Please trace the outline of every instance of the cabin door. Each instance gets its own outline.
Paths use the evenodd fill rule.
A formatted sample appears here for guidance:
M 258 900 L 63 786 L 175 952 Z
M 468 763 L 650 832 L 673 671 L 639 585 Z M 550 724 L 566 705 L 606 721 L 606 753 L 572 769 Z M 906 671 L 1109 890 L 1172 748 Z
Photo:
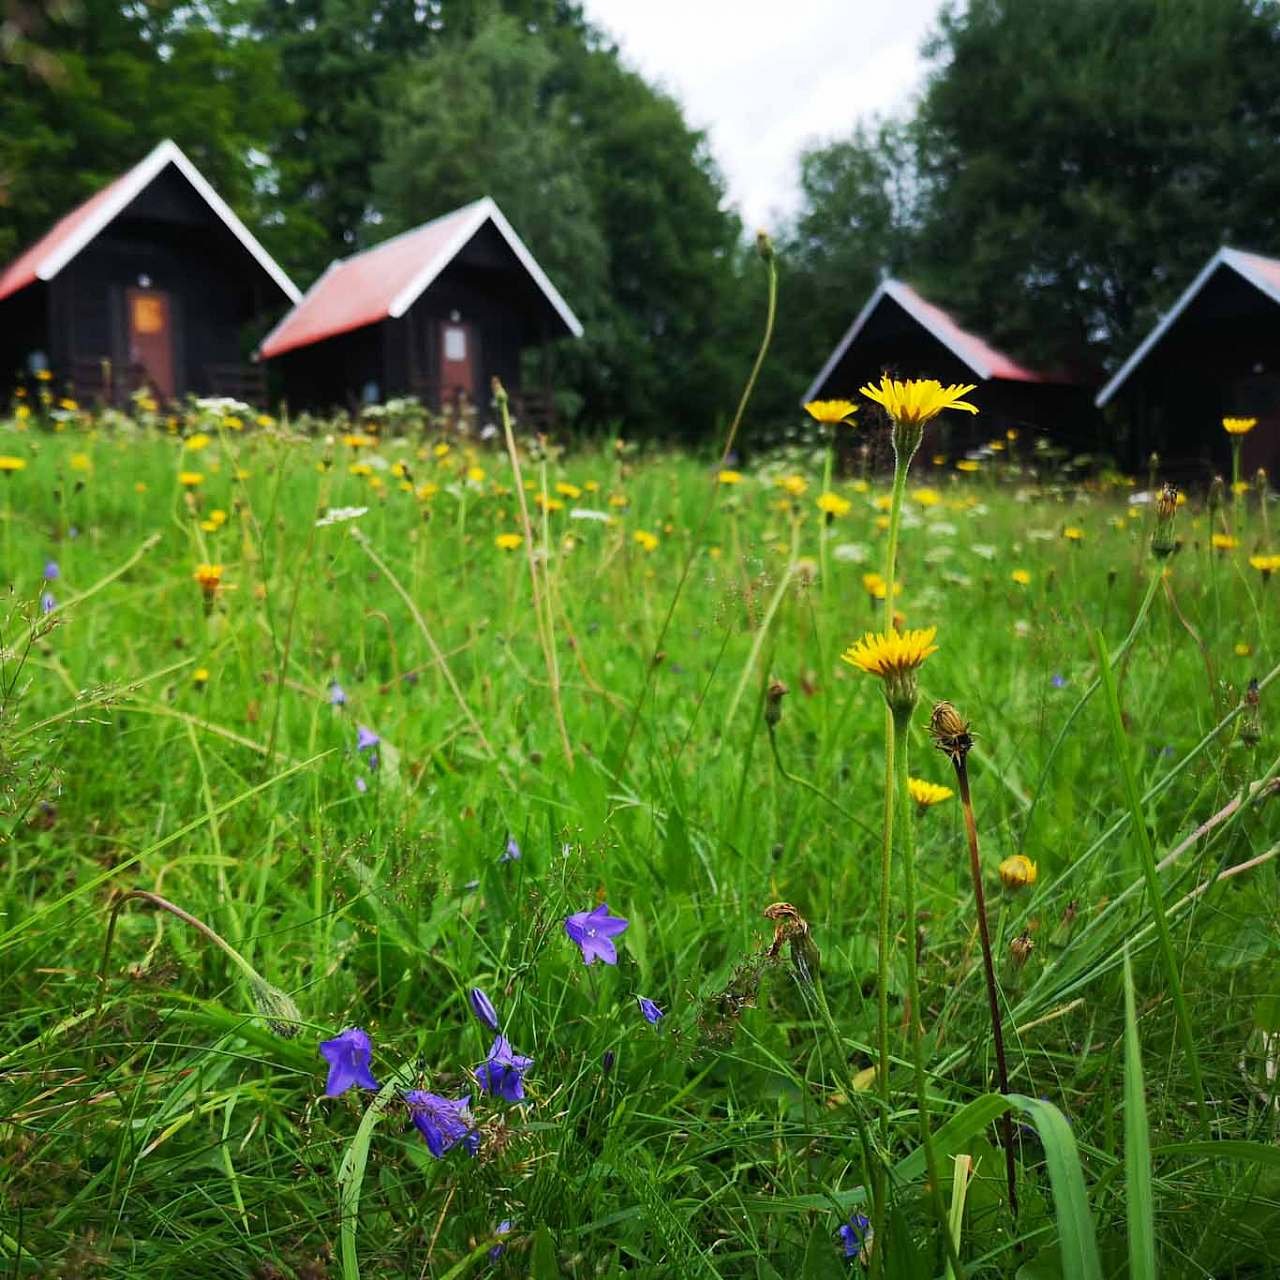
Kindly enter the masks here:
M 465 322 L 449 320 L 440 324 L 440 393 L 442 406 L 456 403 L 463 392 L 470 403 L 476 403 L 476 347 L 474 326 Z
M 175 393 L 172 317 L 169 293 L 160 290 L 132 288 L 126 291 L 126 303 L 128 318 L 128 362 L 131 367 L 140 366 L 150 386 L 164 399 L 172 399 Z

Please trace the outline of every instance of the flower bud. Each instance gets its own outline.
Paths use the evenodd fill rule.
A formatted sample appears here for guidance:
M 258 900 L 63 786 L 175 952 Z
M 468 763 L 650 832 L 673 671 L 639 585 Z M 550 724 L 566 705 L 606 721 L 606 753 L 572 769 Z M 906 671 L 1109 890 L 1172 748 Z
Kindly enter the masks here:
M 1016 854 L 1002 861 L 999 867 L 999 874 L 1002 882 L 1007 889 L 1016 890 L 1034 885 L 1038 875 L 1037 864 L 1023 854 Z
M 272 1032 L 284 1039 L 293 1039 L 301 1032 L 302 1015 L 296 1003 L 288 994 L 256 975 L 250 982 L 252 995 L 259 1014 L 263 1017 Z
M 1024 932 L 1011 941 L 1009 949 L 1010 959 L 1015 968 L 1021 968 L 1030 957 L 1034 949 L 1034 943 L 1029 932 L 1024 930 Z
M 756 236 L 756 247 L 759 257 L 767 263 L 772 262 L 774 255 L 774 247 L 771 237 L 764 229 L 758 229 Z
M 498 1032 L 500 1027 L 495 1008 L 485 993 L 478 988 L 474 987 L 469 990 L 468 998 L 472 1012 L 479 1022 L 494 1032 Z
M 973 744 L 969 723 L 962 718 L 951 702 L 939 701 L 933 708 L 930 720 L 930 732 L 936 748 L 948 755 L 954 764 L 962 765 Z
M 1167 557 L 1177 548 L 1173 533 L 1173 525 L 1178 503 L 1178 491 L 1175 485 L 1165 483 L 1156 502 L 1156 524 L 1153 532 L 1151 545 L 1152 553 L 1158 558 Z
M 1243 702 L 1244 709 L 1241 717 L 1240 738 L 1245 747 L 1255 748 L 1262 738 L 1262 730 L 1260 712 L 1260 691 L 1258 679 L 1250 679 Z
M 782 699 L 789 691 L 788 687 L 780 680 L 774 678 L 770 682 L 766 691 L 764 713 L 765 722 L 771 729 L 776 727 L 780 721 L 782 713 Z

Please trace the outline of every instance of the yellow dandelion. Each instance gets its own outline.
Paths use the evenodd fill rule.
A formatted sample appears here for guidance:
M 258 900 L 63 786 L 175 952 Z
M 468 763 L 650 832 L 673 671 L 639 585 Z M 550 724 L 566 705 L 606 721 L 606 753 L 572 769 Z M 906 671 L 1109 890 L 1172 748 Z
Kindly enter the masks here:
M 562 496 L 571 499 L 577 499 L 581 497 L 582 489 L 578 486 L 569 482 L 561 481 L 555 485 L 556 492 Z
M 1003 860 L 999 866 L 999 874 L 1002 882 L 1006 888 L 1013 890 L 1034 885 L 1038 875 L 1037 864 L 1023 854 L 1017 854 Z
M 223 566 L 219 564 L 202 563 L 197 566 L 192 576 L 199 585 L 207 600 L 211 601 L 222 587 Z
M 587 480 L 583 486 L 584 490 L 589 493 L 594 493 L 599 491 L 600 486 L 598 481 L 592 480 Z
M 1272 573 L 1280 570 L 1280 554 L 1257 554 L 1249 557 L 1249 565 L 1261 573 L 1264 581 L 1267 581 Z
M 1234 652 L 1237 657 L 1249 657 L 1252 653 L 1252 648 L 1248 643 L 1242 642 L 1237 642 L 1234 647 Z
M 1062 534 L 1063 538 L 1072 542 L 1081 542 L 1084 538 L 1084 531 L 1080 528 L 1076 526 L 1068 526 L 1063 529 Z
M 535 502 L 537 506 L 546 511 L 551 512 L 561 511 L 565 509 L 565 503 L 560 499 L 555 497 L 551 497 L 539 491 L 535 496 Z
M 729 469 L 719 470 L 717 477 L 717 481 L 720 485 L 731 486 L 736 485 L 741 483 L 743 478 L 742 473 Z
M 222 426 L 226 429 L 237 431 L 242 431 L 244 426 L 242 419 L 234 415 L 227 415 L 222 420 Z
M 928 379 L 898 381 L 883 374 L 879 388 L 869 384 L 861 388 L 861 394 L 881 405 L 895 422 L 922 427 L 944 410 L 960 410 L 976 414 L 979 410 L 962 398 L 975 389 L 975 384 L 954 384 L 944 387 L 938 380 Z
M 208 682 L 210 675 L 208 668 L 200 667 L 193 671 L 192 676 L 193 683 L 200 689 Z
M 911 797 L 922 810 L 943 802 L 952 797 L 953 791 L 948 787 L 912 777 L 908 781 L 908 790 Z
M 883 515 L 877 517 L 874 523 L 877 530 L 882 531 L 887 531 L 891 523 L 891 517 L 887 515 Z
M 447 443 L 441 442 L 434 446 L 433 452 L 436 459 L 442 459 L 448 455 L 450 451 L 450 447 Z
M 466 476 L 469 481 L 477 485 L 482 484 L 486 478 L 486 473 L 484 469 L 478 466 L 472 466 L 467 469 Z
M 928 508 L 938 505 L 942 500 L 942 496 L 935 488 L 924 487 L 913 490 L 912 497 L 918 505 Z
M 623 494 L 614 493 L 608 496 L 608 504 L 611 508 L 620 509 L 626 508 L 629 504 L 629 499 Z
M 203 450 L 209 445 L 211 439 L 206 433 L 196 433 L 186 439 L 184 446 L 187 451 L 196 452 Z
M 849 420 L 857 413 L 859 406 L 852 401 L 841 399 L 811 401 L 805 404 L 804 408 L 814 420 L 825 425 L 836 425 Z
M 645 552 L 650 553 L 654 551 L 659 544 L 659 540 L 657 536 L 650 532 L 643 530 L 637 530 L 633 535 L 633 539 Z
M 372 476 L 373 470 L 370 464 L 357 462 L 348 465 L 348 470 L 350 475 L 359 477 L 362 476 L 367 477 Z
M 203 481 L 204 477 L 202 473 L 191 471 L 180 471 L 178 475 L 178 480 L 181 485 L 186 488 L 191 489 L 198 487 Z
M 964 458 L 956 461 L 955 465 L 955 469 L 964 473 L 977 473 L 980 469 L 981 465 L 977 460 Z
M 1223 429 L 1230 435 L 1242 435 L 1247 433 L 1255 427 L 1258 420 L 1254 417 L 1223 417 L 1222 422 Z
M 849 500 L 837 494 L 830 492 L 825 492 L 817 496 L 816 503 L 820 511 L 833 518 L 846 515 L 850 510 L 852 505 Z
M 884 678 L 916 669 L 940 647 L 933 643 L 937 632 L 936 626 L 899 633 L 895 628 L 886 634 L 869 632 L 841 655 L 843 661 L 869 674 Z
M 1026 569 L 1019 568 L 1013 570 L 1010 576 L 1012 581 L 1016 584 L 1024 587 L 1029 586 L 1032 580 L 1032 574 Z
M 808 482 L 802 475 L 792 474 L 781 478 L 778 483 L 783 490 L 791 497 L 798 498 L 804 494 L 808 486 Z
M 26 460 L 21 458 L 8 455 L 0 455 L 0 472 L 11 473 L 17 472 L 26 468 L 27 464 Z
M 1250 491 L 1251 485 L 1249 481 L 1243 480 L 1233 481 L 1231 488 L 1233 494 L 1239 496 L 1246 494 Z
M 264 413 L 258 415 L 255 420 L 257 426 L 261 428 L 269 428 L 275 425 L 275 421 L 273 417 Z
M 66 411 L 73 412 L 78 409 L 78 403 L 72 398 L 65 397 L 59 400 L 59 408 Z
M 495 546 L 505 552 L 514 551 L 522 545 L 524 540 L 522 535 L 510 532 L 497 534 L 495 541 Z
M 435 496 L 439 491 L 439 485 L 432 482 L 425 482 L 417 487 L 414 492 L 416 497 L 420 500 L 425 501 Z
M 1214 533 L 1211 537 L 1211 545 L 1216 550 L 1223 551 L 1227 551 L 1235 549 L 1239 546 L 1239 540 L 1232 535 L 1224 533 Z
M 342 443 L 348 447 L 354 450 L 374 445 L 376 442 L 372 436 L 362 433 L 348 433 L 341 436 Z

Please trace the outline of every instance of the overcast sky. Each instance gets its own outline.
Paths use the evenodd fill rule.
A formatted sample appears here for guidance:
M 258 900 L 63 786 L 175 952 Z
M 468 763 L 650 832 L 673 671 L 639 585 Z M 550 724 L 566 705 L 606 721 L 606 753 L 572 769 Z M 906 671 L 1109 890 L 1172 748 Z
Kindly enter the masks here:
M 924 69 L 918 50 L 939 9 L 941 0 L 712 0 L 584 0 L 588 17 L 615 37 L 628 63 L 672 93 L 683 104 L 688 122 L 707 131 L 714 154 L 748 228 L 775 225 L 779 215 L 795 208 L 799 153 L 812 142 L 845 134 L 858 119 L 906 106 L 920 86 Z

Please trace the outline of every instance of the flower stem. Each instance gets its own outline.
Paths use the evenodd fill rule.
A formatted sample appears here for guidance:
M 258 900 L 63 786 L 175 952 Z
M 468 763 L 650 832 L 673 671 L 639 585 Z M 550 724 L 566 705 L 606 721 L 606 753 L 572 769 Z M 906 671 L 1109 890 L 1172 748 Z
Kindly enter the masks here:
M 998 1081 L 1002 1095 L 1009 1095 L 1009 1083 L 1000 1009 L 983 885 L 977 830 L 972 806 L 966 760 L 964 754 L 952 756 L 962 805 L 969 852 L 970 870 L 974 888 L 976 912 L 983 956 L 985 979 L 997 1065 Z M 1006 1109 L 1001 1116 L 1001 1136 L 1004 1149 L 1010 1212 L 1016 1217 L 1018 1209 L 1011 1114 Z

